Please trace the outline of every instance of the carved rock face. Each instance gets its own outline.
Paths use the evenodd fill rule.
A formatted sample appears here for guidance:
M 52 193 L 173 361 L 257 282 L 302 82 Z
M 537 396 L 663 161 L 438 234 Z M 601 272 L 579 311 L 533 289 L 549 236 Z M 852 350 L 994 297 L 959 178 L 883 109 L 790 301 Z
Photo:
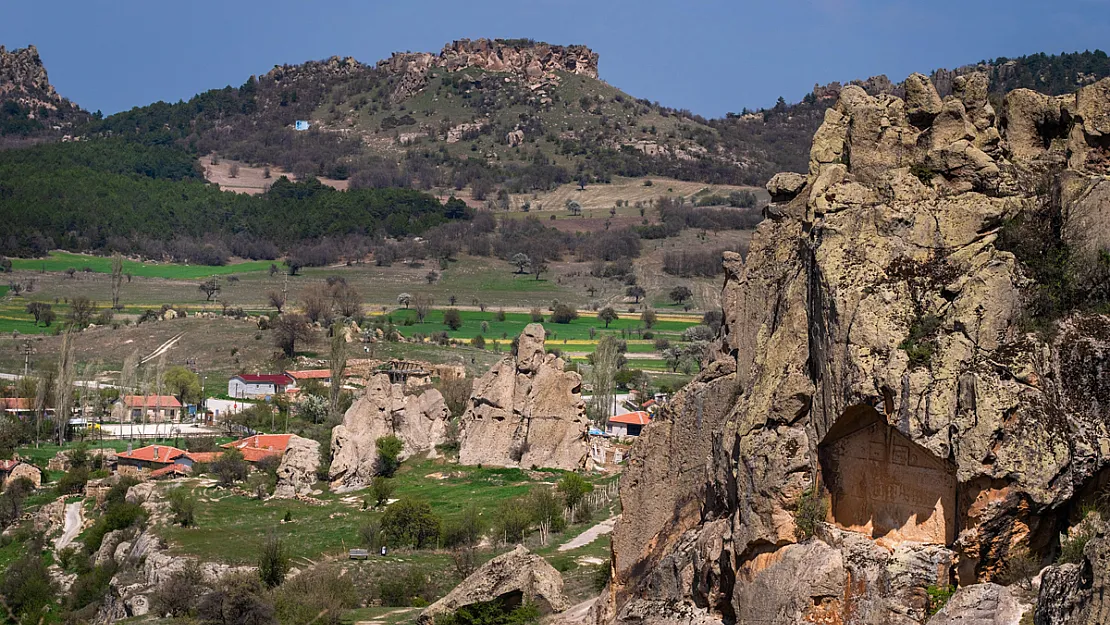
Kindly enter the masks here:
M 1093 194 L 1100 193 L 1107 80 L 1058 99 L 1018 90 L 1008 95 L 997 118 L 986 99 L 984 78 L 972 75 L 955 80 L 954 95 L 942 100 L 925 80 L 907 86 L 907 101 L 848 85 L 814 137 L 809 174 L 800 193 L 759 225 L 746 258 L 725 255 L 724 325 L 712 364 L 678 395 L 640 437 L 620 486 L 624 513 L 613 535 L 614 578 L 597 612 L 600 622 L 631 622 L 650 613 L 662 622 L 744 621 L 759 622 L 921 623 L 925 587 L 953 583 L 949 572 L 958 571 L 961 585 L 989 581 L 1011 556 L 1026 552 L 1051 560 L 1062 522 L 1110 460 L 1110 426 L 1103 415 L 1110 402 L 1110 324 L 1105 318 L 1077 316 L 1063 322 L 1051 342 L 1025 333 L 1020 323 L 1029 282 L 1013 255 L 995 247 L 999 225 L 1026 207 L 1043 205 L 1041 172 L 1069 165 L 1059 202 L 1066 238 L 1082 250 L 1080 231 L 1110 229 Z M 800 542 L 799 506 L 814 484 L 831 495 L 832 507 L 814 537 Z M 860 405 L 874 412 L 866 427 L 845 429 Z

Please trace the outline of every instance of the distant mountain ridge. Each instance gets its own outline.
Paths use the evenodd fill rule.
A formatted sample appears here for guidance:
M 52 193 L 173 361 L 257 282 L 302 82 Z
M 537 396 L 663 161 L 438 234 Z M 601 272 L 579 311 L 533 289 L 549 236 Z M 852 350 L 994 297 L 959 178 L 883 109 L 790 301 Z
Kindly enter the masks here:
M 277 67 L 240 85 L 203 92 L 185 102 L 151 104 L 98 120 L 56 93 L 34 47 L 8 52 L 0 47 L 0 143 L 10 145 L 76 134 L 87 136 L 120 136 L 149 144 L 174 144 L 197 155 L 212 153 L 249 163 L 278 165 L 298 175 L 348 179 L 354 187 L 412 186 L 470 188 L 475 198 L 491 201 L 499 190 L 519 193 L 544 190 L 569 181 L 603 182 L 614 176 L 666 176 L 706 182 L 760 185 L 777 171 L 806 171 L 809 141 L 842 88 L 841 82 L 817 85 L 802 101 L 710 119 L 631 96 L 599 80 L 599 56 L 586 45 L 554 45 L 526 39 L 464 39 L 447 44 L 438 53 L 403 52 L 369 65 L 346 56 Z M 976 71 L 988 74 L 995 97 L 1015 88 L 1029 88 L 1057 95 L 1110 75 L 1110 59 L 1099 51 L 1000 59 L 930 73 L 942 97 L 951 92 L 954 77 Z M 854 81 L 870 93 L 902 94 L 901 85 L 881 76 Z M 310 121 L 311 131 L 299 133 L 292 128 L 296 120 Z

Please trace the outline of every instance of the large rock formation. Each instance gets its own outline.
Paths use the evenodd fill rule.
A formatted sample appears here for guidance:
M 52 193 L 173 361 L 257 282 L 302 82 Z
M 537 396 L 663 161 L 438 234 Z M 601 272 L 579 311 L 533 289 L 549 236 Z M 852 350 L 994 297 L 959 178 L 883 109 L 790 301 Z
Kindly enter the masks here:
M 563 46 L 524 40 L 483 39 L 472 40 L 462 39 L 445 45 L 440 53 L 395 53 L 388 59 L 378 62 L 378 69 L 399 77 L 398 86 L 394 89 L 393 99 L 400 100 L 412 95 L 426 84 L 428 71 L 434 68 L 441 68 L 452 72 L 474 67 L 485 71 L 509 74 L 528 82 L 539 82 L 559 71 L 598 79 L 598 54 L 582 45 Z
M 1110 79 L 1054 99 L 1018 89 L 995 111 L 988 100 L 985 77 L 969 75 L 954 80 L 953 95 L 941 99 L 924 76 L 906 80 L 906 100 L 846 86 L 814 138 L 805 186 L 775 184 L 779 201 L 756 231 L 748 256 L 725 255 L 724 327 L 705 370 L 651 423 L 633 450 L 620 490 L 624 510 L 613 535 L 612 579 L 594 614 L 599 623 L 924 623 L 927 587 L 989 582 L 1020 556 L 1045 564 L 1056 556 L 1060 534 L 1110 471 L 1110 378 L 1110 331 L 1105 318 L 1073 312 L 1048 335 L 1028 334 L 1026 320 L 1040 292 L 1017 258 L 999 243 L 1001 226 L 1017 216 L 1049 215 L 1080 266 L 1093 265 L 1110 224 L 1103 203 L 1090 199 L 1102 184 L 1110 143 Z M 1046 585 L 1056 589 L 1092 583 L 1081 566 Z M 1101 609 L 1093 597 L 1070 613 Z
M 277 471 L 277 481 L 273 497 L 280 498 L 291 498 L 301 495 L 310 495 L 317 480 L 316 472 L 319 465 L 320 443 L 314 440 L 292 435 Z
M 76 121 L 88 120 L 88 114 L 58 94 L 48 78 L 46 70 L 39 56 L 37 48 L 33 45 L 20 49 L 7 50 L 4 46 L 0 46 L 0 102 L 13 101 L 21 107 L 21 113 L 34 123 L 31 130 L 48 130 L 55 125 L 58 129 L 71 125 Z
M 439 614 L 453 612 L 466 606 L 498 600 L 517 605 L 523 602 L 535 604 L 542 614 L 561 612 L 568 608 L 569 604 L 563 592 L 563 581 L 560 574 L 543 558 L 530 552 L 522 545 L 509 552 L 496 557 L 479 568 L 446 596 L 427 607 L 419 616 L 418 623 L 431 624 Z
M 529 324 L 520 335 L 515 356 L 506 356 L 475 382 L 471 397 L 461 421 L 460 462 L 467 465 L 488 465 L 510 467 L 538 467 L 571 470 L 585 467 L 588 459 L 588 420 L 581 394 L 581 377 L 576 372 L 565 372 L 563 360 L 545 352 L 545 331 L 541 324 Z
M 435 453 L 435 447 L 446 442 L 449 413 L 442 395 L 435 389 L 428 389 L 418 395 L 405 395 L 403 384 L 391 384 L 387 374 L 376 374 L 369 379 L 363 395 L 345 412 L 343 423 L 333 429 L 331 443 L 332 462 L 330 468 L 330 477 L 333 487 L 357 488 L 368 483 L 374 475 L 377 456 L 376 442 L 379 438 L 392 435 L 401 439 L 404 444 L 401 459 L 420 453 Z

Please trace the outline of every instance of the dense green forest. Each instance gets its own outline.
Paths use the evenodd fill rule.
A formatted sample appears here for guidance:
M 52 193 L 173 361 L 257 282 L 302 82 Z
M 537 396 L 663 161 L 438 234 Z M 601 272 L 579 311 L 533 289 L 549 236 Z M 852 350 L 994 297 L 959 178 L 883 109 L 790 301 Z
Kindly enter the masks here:
M 56 247 L 89 251 L 114 250 L 187 257 L 194 262 L 226 262 L 226 249 L 241 255 L 266 258 L 300 241 L 348 235 L 399 236 L 422 232 L 431 226 L 471 217 L 463 202 L 456 200 L 445 205 L 426 193 L 403 189 L 375 189 L 336 191 L 312 179 L 297 184 L 280 177 L 265 195 L 251 196 L 225 192 L 203 181 L 190 154 L 176 148 L 110 139 L 76 143 L 46 144 L 24 149 L 0 151 L 0 222 L 6 226 L 0 240 L 0 253 L 17 256 L 38 255 Z

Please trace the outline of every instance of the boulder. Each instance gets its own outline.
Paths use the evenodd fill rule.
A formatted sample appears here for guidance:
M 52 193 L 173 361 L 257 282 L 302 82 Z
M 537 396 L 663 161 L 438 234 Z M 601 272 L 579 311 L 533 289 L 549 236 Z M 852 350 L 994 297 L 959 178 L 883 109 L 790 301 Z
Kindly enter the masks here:
M 1025 613 L 1030 610 L 1031 606 L 1024 605 L 1011 593 L 1009 588 L 991 583 L 973 585 L 961 588 L 954 594 L 940 610 L 929 619 L 928 625 L 1019 625 Z
M 585 467 L 589 457 L 587 438 L 589 424 L 581 394 L 581 377 L 576 372 L 565 372 L 563 360 L 545 352 L 545 332 L 541 324 L 529 324 L 519 337 L 516 356 L 506 356 L 476 381 L 460 426 L 460 463 L 468 465 L 487 465 L 509 467 L 537 467 L 573 470 Z
M 478 569 L 444 597 L 427 607 L 418 617 L 417 622 L 426 625 L 432 623 L 439 614 L 450 613 L 467 606 L 499 599 L 516 603 L 525 602 L 535 604 L 542 614 L 558 613 L 567 609 L 569 604 L 563 593 L 563 581 L 560 574 L 543 558 L 530 552 L 523 546 L 518 546 L 513 550 L 492 559 Z
M 776 203 L 787 202 L 797 196 L 806 183 L 806 179 L 803 175 L 793 172 L 781 172 L 776 174 L 767 182 L 766 187 L 771 196 L 771 201 Z
M 277 498 L 291 498 L 301 495 L 310 495 L 317 480 L 316 472 L 319 465 L 320 442 L 294 435 L 290 439 L 277 471 L 277 482 L 273 496 Z
M 907 77 L 904 83 L 905 93 L 905 108 L 908 121 L 915 126 L 922 128 L 929 127 L 942 108 L 942 102 L 936 89 L 928 77 L 918 73 L 914 73 Z
M 393 434 L 403 441 L 402 459 L 421 453 L 435 454 L 435 447 L 446 442 L 449 413 L 441 393 L 435 389 L 428 389 L 418 395 L 407 395 L 403 384 L 391 384 L 387 374 L 376 374 L 369 379 L 363 394 L 345 413 L 343 422 L 332 430 L 330 479 L 334 488 L 356 488 L 368 484 L 375 474 L 375 464 L 377 460 L 376 440 Z

